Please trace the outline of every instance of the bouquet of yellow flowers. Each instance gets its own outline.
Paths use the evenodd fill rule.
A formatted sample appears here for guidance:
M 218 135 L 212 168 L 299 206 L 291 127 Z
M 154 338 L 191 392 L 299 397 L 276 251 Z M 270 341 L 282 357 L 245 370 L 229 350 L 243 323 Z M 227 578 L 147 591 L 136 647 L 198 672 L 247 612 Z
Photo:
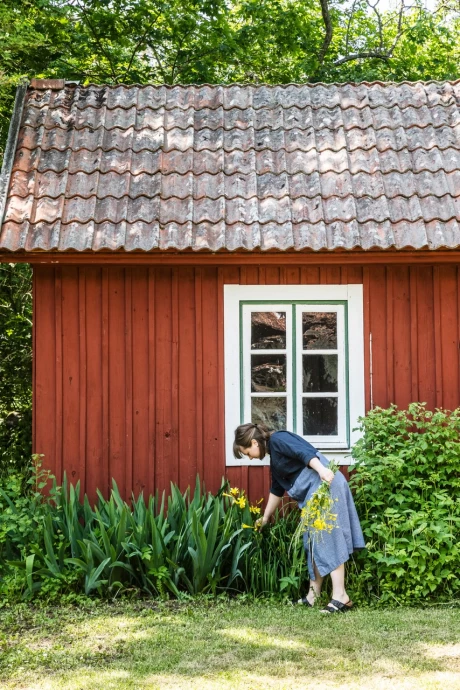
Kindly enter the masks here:
M 294 540 L 298 539 L 306 532 L 308 532 L 310 542 L 318 539 L 325 533 L 330 533 L 336 526 L 337 515 L 334 511 L 334 504 L 337 499 L 332 498 L 330 491 L 330 487 L 328 481 L 323 481 L 319 488 L 316 490 L 301 510 L 300 522 L 294 536 Z M 329 467 L 334 473 L 338 470 L 338 464 L 330 462 Z

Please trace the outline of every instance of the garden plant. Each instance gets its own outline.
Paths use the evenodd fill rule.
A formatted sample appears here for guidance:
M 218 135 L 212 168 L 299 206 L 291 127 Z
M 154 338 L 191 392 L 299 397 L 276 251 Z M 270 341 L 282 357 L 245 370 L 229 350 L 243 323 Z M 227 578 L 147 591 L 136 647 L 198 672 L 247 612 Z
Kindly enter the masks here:
M 130 594 L 165 599 L 184 595 L 246 593 L 255 597 L 296 598 L 306 587 L 308 578 L 302 542 L 294 537 L 299 524 L 298 512 L 287 510 L 262 532 L 255 529 L 260 507 L 249 503 L 242 489 L 230 488 L 225 480 L 216 495 L 206 492 L 198 477 L 193 492 L 171 485 L 170 496 L 133 497 L 129 503 L 121 499 L 115 482 L 108 500 L 100 494 L 95 506 L 65 479 L 60 487 L 41 467 L 41 458 L 36 455 L 25 487 L 22 475 L 9 473 L 2 481 L 0 492 L 0 601 L 5 604 L 23 599 L 70 600 L 82 595 L 109 598 Z M 460 590 L 460 410 L 429 412 L 424 405 L 414 403 L 406 410 L 377 408 L 360 420 L 363 437 L 355 446 L 351 483 L 368 548 L 354 556 L 348 565 L 350 586 L 355 602 L 392 605 L 459 601 Z M 48 494 L 42 491 L 52 484 Z

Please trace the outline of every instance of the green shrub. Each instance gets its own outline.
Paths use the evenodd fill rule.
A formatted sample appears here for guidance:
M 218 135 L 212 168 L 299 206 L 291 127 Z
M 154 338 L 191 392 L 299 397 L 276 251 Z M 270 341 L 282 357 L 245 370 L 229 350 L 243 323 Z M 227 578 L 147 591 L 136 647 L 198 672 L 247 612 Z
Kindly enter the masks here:
M 252 596 L 295 597 L 306 589 L 308 577 L 302 543 L 292 539 L 298 525 L 298 510 L 290 511 L 261 533 L 249 528 L 255 518 L 247 502 L 241 507 L 226 495 L 229 486 L 224 482 L 216 496 L 206 492 L 198 479 L 194 490 L 182 493 L 172 484 L 169 498 L 154 496 L 145 501 L 142 495 L 128 503 L 122 500 L 115 484 L 108 500 L 99 495 L 97 506 L 91 506 L 86 496 L 81 499 L 79 485 L 53 486 L 46 496 L 41 491 L 52 478 L 40 468 L 40 458 L 34 457 L 29 478 L 11 474 L 0 481 L 0 603 L 36 597 L 49 601 L 80 601 L 82 597 L 109 597 L 130 593 L 164 598 L 205 593 L 248 593 Z M 355 463 L 351 482 L 368 547 L 350 563 L 348 587 L 358 601 L 415 604 L 430 600 L 445 601 L 458 597 L 460 588 L 460 412 L 428 411 L 421 404 L 412 404 L 408 410 L 376 409 L 360 420 L 363 437 L 354 448 Z
M 47 499 L 40 493 L 49 478 L 41 469 L 36 457 L 25 494 L 17 477 L 11 477 L 0 490 L 0 565 L 1 571 L 0 600 L 10 601 L 20 597 L 27 599 L 38 596 L 50 601 L 69 594 L 92 596 L 114 596 L 119 593 L 138 592 L 157 597 L 180 596 L 181 592 L 191 594 L 229 592 L 249 592 L 254 595 L 295 596 L 306 582 L 307 576 L 301 544 L 290 552 L 290 545 L 297 522 L 292 515 L 261 534 L 242 525 L 253 526 L 253 515 L 247 502 L 241 508 L 226 495 L 226 482 L 215 496 L 204 491 L 198 479 L 193 494 L 188 489 L 184 494 L 173 484 L 168 499 L 156 495 L 145 502 L 142 495 L 128 504 L 122 500 L 115 483 L 108 501 L 99 494 L 97 506 L 91 507 L 85 495 L 81 501 L 79 486 L 68 485 L 65 479 L 61 488 L 54 483 Z
M 31 413 L 32 355 L 32 274 L 30 266 L 26 264 L 0 264 L 0 476 L 13 472 L 25 472 L 30 461 L 32 432 Z
M 460 592 L 460 408 L 452 412 L 440 410 L 428 411 L 422 403 L 412 403 L 406 411 L 393 406 L 388 409 L 375 408 L 359 421 L 363 436 L 353 449 L 355 463 L 351 482 L 368 549 L 357 558 L 358 570 L 353 579 L 353 586 L 364 597 L 387 603 L 391 601 L 407 604 L 419 603 L 428 599 L 443 601 L 458 597 Z

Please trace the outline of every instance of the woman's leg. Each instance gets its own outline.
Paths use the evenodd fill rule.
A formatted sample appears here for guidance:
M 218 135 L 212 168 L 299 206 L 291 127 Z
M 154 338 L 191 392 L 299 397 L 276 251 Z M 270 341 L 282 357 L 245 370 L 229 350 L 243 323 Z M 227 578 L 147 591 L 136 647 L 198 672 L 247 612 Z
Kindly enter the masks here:
M 316 564 L 313 560 L 313 564 L 315 575 L 315 580 L 310 580 L 310 587 L 309 591 L 307 595 L 307 599 L 312 606 L 316 599 L 320 597 L 323 580 L 323 577 L 319 573 L 316 566 Z
M 340 566 L 330 573 L 332 582 L 332 598 L 341 602 L 345 604 L 349 601 L 349 597 L 345 589 L 345 565 L 343 562 Z

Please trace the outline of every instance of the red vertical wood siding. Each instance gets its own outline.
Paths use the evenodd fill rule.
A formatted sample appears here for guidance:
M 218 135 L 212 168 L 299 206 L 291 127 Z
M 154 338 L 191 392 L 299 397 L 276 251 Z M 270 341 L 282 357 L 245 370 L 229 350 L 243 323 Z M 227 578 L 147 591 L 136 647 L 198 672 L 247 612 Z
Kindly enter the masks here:
M 425 401 L 431 409 L 440 405 L 451 409 L 460 405 L 460 278 L 458 266 L 322 266 L 118 267 L 72 267 L 34 267 L 34 451 L 45 454 L 45 464 L 61 479 L 63 470 L 94 499 L 97 487 L 106 494 L 113 477 L 124 495 L 168 489 L 170 480 L 184 488 L 193 483 L 198 472 L 210 490 L 217 490 L 224 474 L 236 485 L 246 488 L 254 499 L 268 494 L 269 468 L 225 467 L 224 448 L 223 285 L 228 284 L 364 284 L 364 315 L 366 407 L 371 405 L 370 367 L 372 363 L 372 403 L 387 407 L 392 401 L 402 407 L 414 400 Z

